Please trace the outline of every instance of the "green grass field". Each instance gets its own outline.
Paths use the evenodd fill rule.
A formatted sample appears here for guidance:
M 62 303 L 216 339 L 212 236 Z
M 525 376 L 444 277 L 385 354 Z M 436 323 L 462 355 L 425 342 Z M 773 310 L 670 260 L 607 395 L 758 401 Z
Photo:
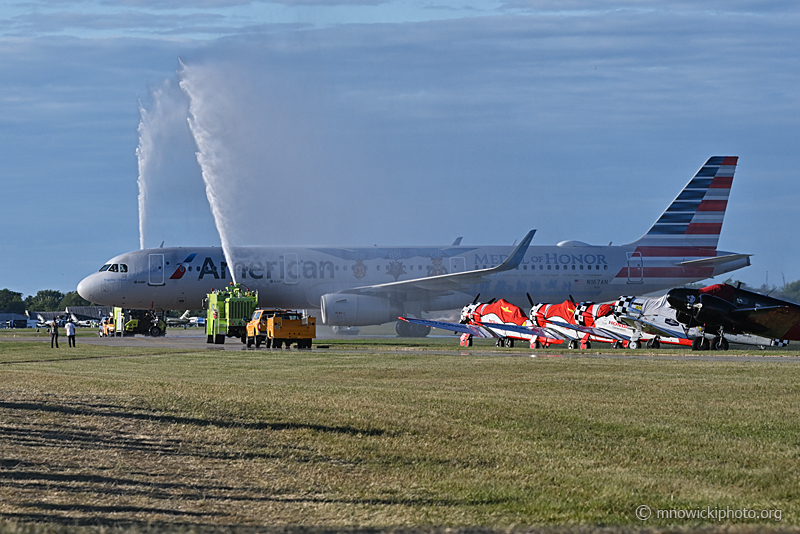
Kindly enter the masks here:
M 0 493 L 0 532 L 19 530 L 16 522 L 52 525 L 98 525 L 128 529 L 198 528 L 294 525 L 313 527 L 389 527 L 470 526 L 500 528 L 545 525 L 606 525 L 633 528 L 704 528 L 721 524 L 713 520 L 656 518 L 657 510 L 738 509 L 780 511 L 780 519 L 730 519 L 720 523 L 755 528 L 800 525 L 800 360 L 790 351 L 786 362 L 695 361 L 670 358 L 623 359 L 531 357 L 528 349 L 481 357 L 452 347 L 449 353 L 414 351 L 407 342 L 384 341 L 393 352 L 375 353 L 363 342 L 339 343 L 331 351 L 184 351 L 92 346 L 54 352 L 42 343 L 6 339 L 0 343 Z M 654 514 L 643 522 L 634 512 L 646 504 Z M 432 341 L 438 351 L 446 345 Z

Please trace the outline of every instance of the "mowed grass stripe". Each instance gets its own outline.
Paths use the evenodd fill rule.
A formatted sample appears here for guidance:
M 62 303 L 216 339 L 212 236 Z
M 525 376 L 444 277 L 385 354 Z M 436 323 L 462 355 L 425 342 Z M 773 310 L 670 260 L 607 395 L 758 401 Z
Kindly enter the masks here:
M 141 357 L 175 353 L 185 353 L 186 350 L 178 349 L 149 347 L 145 349 L 95 345 L 77 342 L 75 347 L 68 347 L 66 336 L 62 336 L 58 349 L 50 348 L 49 342 L 27 341 L 17 341 L 3 340 L 0 344 L 0 365 L 14 363 L 40 363 L 54 361 L 106 358 Z
M 157 357 L 12 364 L 2 367 L 0 415 L 4 469 L 0 469 L 0 513 L 8 517 L 124 521 L 158 521 L 193 524 L 414 525 L 608 524 L 654 527 L 665 522 L 636 520 L 633 512 L 640 503 L 654 508 L 736 507 L 782 509 L 783 525 L 798 523 L 799 367 L 796 363 L 485 357 L 415 353 L 367 353 L 359 352 L 252 351 L 179 353 Z

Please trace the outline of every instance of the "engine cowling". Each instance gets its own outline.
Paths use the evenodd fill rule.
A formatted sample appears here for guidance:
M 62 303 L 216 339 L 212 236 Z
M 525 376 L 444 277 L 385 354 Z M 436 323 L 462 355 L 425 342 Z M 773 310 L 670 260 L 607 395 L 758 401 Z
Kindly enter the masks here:
M 365 295 L 357 295 L 336 293 L 322 295 L 320 305 L 323 324 L 334 326 L 364 326 L 381 324 L 397 320 L 398 316 L 403 315 L 399 306 L 394 305 L 387 299 Z
M 736 324 L 730 313 L 737 309 L 736 305 L 715 296 L 707 294 L 701 294 L 699 300 L 701 306 L 699 313 L 695 316 L 698 321 L 702 321 L 703 324 L 719 326 L 723 326 L 727 329 L 734 328 Z

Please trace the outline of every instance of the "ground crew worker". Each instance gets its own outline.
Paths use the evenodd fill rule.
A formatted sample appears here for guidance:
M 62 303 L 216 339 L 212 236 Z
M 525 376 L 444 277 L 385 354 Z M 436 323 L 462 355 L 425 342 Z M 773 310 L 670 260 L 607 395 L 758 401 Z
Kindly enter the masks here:
M 65 331 L 68 338 L 68 347 L 75 347 L 75 326 L 71 319 L 65 324 Z
M 51 348 L 56 347 L 54 348 L 59 348 L 58 343 L 58 322 L 57 317 L 53 317 L 52 324 L 50 331 L 51 335 Z

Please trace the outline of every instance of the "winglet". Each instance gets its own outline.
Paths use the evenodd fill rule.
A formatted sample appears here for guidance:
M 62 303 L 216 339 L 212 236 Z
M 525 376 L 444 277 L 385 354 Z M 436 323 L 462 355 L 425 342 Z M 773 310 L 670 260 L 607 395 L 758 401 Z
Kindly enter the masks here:
M 501 272 L 516 269 L 520 264 L 524 258 L 524 256 L 527 251 L 536 231 L 536 229 L 529 231 L 520 243 L 508 257 L 505 261 L 493 269 L 491 270 L 494 272 Z

